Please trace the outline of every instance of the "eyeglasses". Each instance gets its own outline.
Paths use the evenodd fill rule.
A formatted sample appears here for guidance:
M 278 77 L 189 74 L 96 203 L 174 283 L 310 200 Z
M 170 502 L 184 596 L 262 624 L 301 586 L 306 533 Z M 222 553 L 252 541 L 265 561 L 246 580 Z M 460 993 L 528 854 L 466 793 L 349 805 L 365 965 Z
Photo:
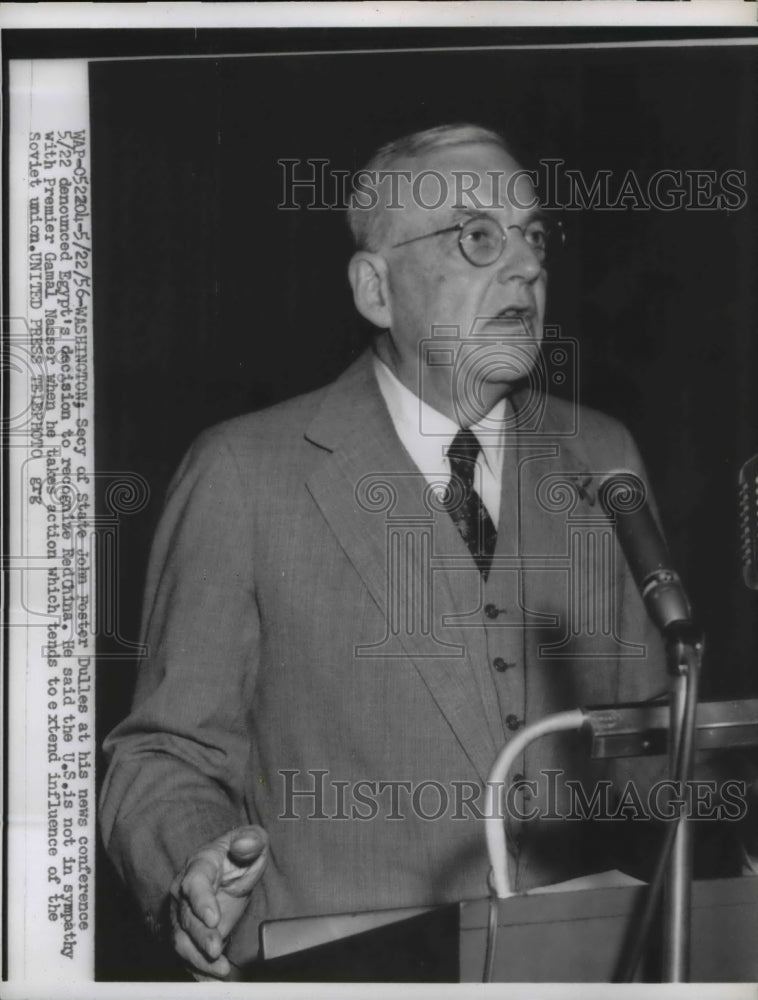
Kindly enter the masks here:
M 488 216 L 477 216 L 468 220 L 446 228 L 412 238 L 395 244 L 392 248 L 398 248 L 418 241 L 447 233 L 458 232 L 458 246 L 464 258 L 475 267 L 484 267 L 495 263 L 501 256 L 507 243 L 507 231 L 495 220 Z M 540 263 L 544 264 L 550 254 L 564 246 L 566 241 L 565 229 L 560 221 L 552 222 L 543 217 L 538 217 L 527 223 L 525 227 L 514 225 L 508 226 L 507 230 L 518 229 Z

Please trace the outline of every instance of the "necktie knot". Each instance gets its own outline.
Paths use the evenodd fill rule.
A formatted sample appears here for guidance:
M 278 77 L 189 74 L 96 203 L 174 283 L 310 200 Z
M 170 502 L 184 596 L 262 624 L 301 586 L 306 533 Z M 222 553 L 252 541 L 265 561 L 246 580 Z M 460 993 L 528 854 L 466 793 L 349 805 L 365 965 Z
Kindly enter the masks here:
M 447 456 L 449 461 L 452 475 L 460 479 L 468 489 L 473 485 L 475 464 L 481 448 L 480 443 L 475 434 L 468 428 L 458 430 L 448 450 Z

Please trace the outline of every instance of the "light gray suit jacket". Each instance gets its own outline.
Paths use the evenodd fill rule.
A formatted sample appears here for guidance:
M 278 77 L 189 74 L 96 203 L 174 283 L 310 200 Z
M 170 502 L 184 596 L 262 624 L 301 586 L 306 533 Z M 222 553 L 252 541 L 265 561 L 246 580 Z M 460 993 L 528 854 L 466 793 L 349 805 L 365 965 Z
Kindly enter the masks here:
M 529 402 L 530 424 L 508 434 L 495 565 L 485 585 L 448 514 L 438 510 L 396 434 L 366 353 L 330 387 L 212 428 L 197 439 L 174 479 L 153 548 L 147 583 L 144 623 L 149 656 L 142 664 L 132 713 L 105 741 L 111 759 L 101 798 L 102 830 L 107 849 L 151 921 L 157 918 L 171 879 L 198 846 L 240 823 L 259 822 L 271 836 L 271 862 L 231 943 L 229 957 L 238 962 L 254 954 L 260 919 L 440 902 L 485 895 L 487 867 L 483 825 L 460 799 L 476 797 L 501 746 L 523 722 L 581 705 L 644 699 L 666 687 L 661 650 L 596 499 L 598 476 L 612 467 L 640 468 L 637 452 L 625 428 L 598 413 L 534 395 Z M 575 824 L 548 819 L 508 825 L 521 888 L 576 874 Z M 577 737 L 543 739 L 521 761 L 520 772 L 540 785 L 530 805 L 555 813 L 547 782 L 563 791 L 563 778 L 626 780 L 625 771 L 589 764 Z M 545 781 L 543 772 L 561 768 L 566 775 Z

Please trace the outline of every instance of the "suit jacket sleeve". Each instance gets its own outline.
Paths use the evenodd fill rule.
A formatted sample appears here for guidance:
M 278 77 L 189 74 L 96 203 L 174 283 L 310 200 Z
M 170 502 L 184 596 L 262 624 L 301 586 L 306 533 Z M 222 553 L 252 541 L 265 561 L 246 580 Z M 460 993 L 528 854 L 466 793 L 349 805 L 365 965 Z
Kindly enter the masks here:
M 123 878 L 130 884 L 151 923 L 157 920 L 171 880 L 195 849 L 229 829 L 249 821 L 243 810 L 244 775 L 249 755 L 249 732 L 244 712 L 251 702 L 257 662 L 259 623 L 253 586 L 251 524 L 235 460 L 224 440 L 222 429 L 204 433 L 187 455 L 170 488 L 167 505 L 155 539 L 148 572 L 143 622 L 147 656 L 140 668 L 132 713 L 104 742 L 110 760 L 101 798 L 101 826 L 106 848 Z

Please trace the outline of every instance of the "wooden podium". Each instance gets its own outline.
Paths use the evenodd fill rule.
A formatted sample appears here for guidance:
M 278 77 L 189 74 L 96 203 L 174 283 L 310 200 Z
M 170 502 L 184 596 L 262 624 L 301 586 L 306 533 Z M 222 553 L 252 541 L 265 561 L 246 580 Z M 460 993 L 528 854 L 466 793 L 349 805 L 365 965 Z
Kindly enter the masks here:
M 404 910 L 271 922 L 260 927 L 263 959 L 241 970 L 245 980 L 339 982 L 481 982 L 490 901 L 482 899 L 426 909 Z M 498 901 L 498 930 L 493 982 L 612 982 L 625 941 L 641 904 L 644 885 L 630 886 L 516 896 Z M 692 898 L 692 982 L 758 982 L 758 878 L 746 877 L 694 882 Z M 649 955 L 642 978 L 657 982 L 656 955 Z M 348 935 L 325 943 L 323 938 L 340 933 Z M 300 947 L 308 939 L 323 942 L 311 947 Z

